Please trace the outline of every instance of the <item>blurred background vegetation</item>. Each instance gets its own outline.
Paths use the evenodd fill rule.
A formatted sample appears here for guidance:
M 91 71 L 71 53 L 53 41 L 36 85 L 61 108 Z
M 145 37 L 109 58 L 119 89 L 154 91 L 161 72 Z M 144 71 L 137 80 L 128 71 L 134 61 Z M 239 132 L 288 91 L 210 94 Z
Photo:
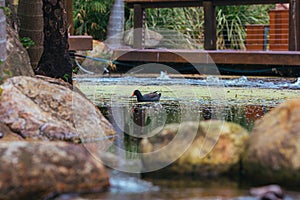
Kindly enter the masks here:
M 75 30 L 74 29 L 74 34 L 81 35 L 82 35 L 86 34 L 94 36 L 92 37 L 99 40 L 105 40 L 107 29 L 108 22 L 109 20 L 110 10 L 114 1 L 114 0 L 74 0 L 73 3 L 73 18 Z
M 275 5 L 269 5 L 253 5 L 235 6 L 217 7 L 217 43 L 218 49 L 224 49 L 228 48 L 233 49 L 244 49 L 245 47 L 244 40 L 245 42 L 246 32 L 245 25 L 254 24 L 269 24 L 269 10 L 274 8 Z M 147 28 L 160 32 L 168 39 L 169 38 L 170 45 L 178 43 L 178 39 L 174 40 L 174 35 L 168 34 L 167 30 L 183 35 L 183 40 L 188 43 L 194 43 L 201 47 L 203 43 L 203 28 L 204 22 L 203 17 L 204 13 L 202 8 L 192 7 L 194 8 L 176 8 L 170 9 L 166 8 L 162 9 L 147 9 L 146 13 L 146 24 Z M 110 13 L 114 0 L 75 0 L 73 13 L 75 29 L 75 34 L 88 34 L 93 36 L 94 38 L 102 41 L 106 39 L 107 27 Z M 133 27 L 133 11 L 125 7 L 125 31 Z

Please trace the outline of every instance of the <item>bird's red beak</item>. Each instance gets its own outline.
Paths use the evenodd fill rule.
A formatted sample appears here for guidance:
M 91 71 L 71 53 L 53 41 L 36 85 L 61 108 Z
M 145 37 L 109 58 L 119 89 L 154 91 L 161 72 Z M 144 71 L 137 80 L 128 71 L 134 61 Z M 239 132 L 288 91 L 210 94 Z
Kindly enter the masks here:
M 131 96 L 131 97 L 135 96 L 134 91 Z

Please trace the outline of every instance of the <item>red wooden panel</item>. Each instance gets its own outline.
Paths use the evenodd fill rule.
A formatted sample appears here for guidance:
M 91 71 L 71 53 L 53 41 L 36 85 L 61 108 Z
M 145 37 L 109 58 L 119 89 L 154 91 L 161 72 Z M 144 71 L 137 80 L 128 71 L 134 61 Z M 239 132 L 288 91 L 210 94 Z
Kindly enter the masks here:
M 288 50 L 289 34 L 289 11 L 287 10 L 271 10 L 270 13 L 270 35 L 269 39 L 270 45 L 270 50 Z
M 246 28 L 246 49 L 249 50 L 264 50 L 264 30 L 266 25 L 247 25 Z

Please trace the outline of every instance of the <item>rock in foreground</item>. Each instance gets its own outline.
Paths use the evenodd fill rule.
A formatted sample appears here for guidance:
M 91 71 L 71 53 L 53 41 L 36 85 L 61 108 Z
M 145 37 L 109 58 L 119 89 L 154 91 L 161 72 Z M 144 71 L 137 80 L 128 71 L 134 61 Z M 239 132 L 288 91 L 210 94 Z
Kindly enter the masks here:
M 192 122 L 184 122 L 180 124 L 171 124 L 164 127 L 162 131 L 155 136 L 148 139 L 143 139 L 141 148 L 143 153 L 143 163 L 146 171 L 154 168 L 153 165 L 157 168 L 171 164 L 170 159 L 175 159 L 178 155 L 180 158 L 164 169 L 168 171 L 180 174 L 197 174 L 201 176 L 211 176 L 220 175 L 227 172 L 239 162 L 242 153 L 244 152 L 245 144 L 248 138 L 248 132 L 243 128 L 237 124 L 220 121 L 215 121 Z M 194 139 L 189 137 L 195 133 L 196 134 Z M 188 148 L 183 154 L 183 150 L 188 147 Z
M 291 99 L 275 108 L 264 116 L 264 117 L 256 122 L 249 139 L 249 143 L 245 161 L 246 174 L 251 178 L 263 181 L 264 183 L 279 182 L 283 182 L 288 185 L 300 183 L 300 107 L 300 99 Z
M 40 140 L 60 140 L 76 142 L 86 139 L 90 140 L 115 133 L 112 126 L 95 106 L 81 94 L 66 87 L 66 83 L 56 79 L 47 78 L 44 80 L 40 78 L 22 76 L 18 76 L 6 80 L 1 86 L 2 92 L 0 100 L 0 120 L 14 132 L 24 138 L 28 138 Z
M 52 195 L 63 193 L 86 192 L 101 191 L 109 185 L 108 173 L 101 163 L 94 159 L 86 150 L 83 146 L 62 142 L 25 142 L 23 141 L 9 142 L 0 142 L 0 192 L 0 199 L 43 199 Z

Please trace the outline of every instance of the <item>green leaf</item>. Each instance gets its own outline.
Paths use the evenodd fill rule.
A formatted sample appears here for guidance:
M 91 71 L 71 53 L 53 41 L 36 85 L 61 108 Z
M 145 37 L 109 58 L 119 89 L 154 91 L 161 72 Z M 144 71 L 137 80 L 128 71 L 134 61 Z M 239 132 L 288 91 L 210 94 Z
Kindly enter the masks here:
M 30 40 L 32 39 L 28 37 L 24 37 L 20 38 L 20 40 L 23 45 L 26 49 L 29 49 L 32 45 L 33 47 L 35 43 L 33 42 L 35 41 Z
M 1 8 L 4 12 L 6 16 L 10 16 L 11 14 L 11 9 L 7 7 L 3 6 L 0 6 L 0 10 Z
M 68 82 L 69 81 L 70 75 L 68 74 L 64 74 L 63 78 Z

